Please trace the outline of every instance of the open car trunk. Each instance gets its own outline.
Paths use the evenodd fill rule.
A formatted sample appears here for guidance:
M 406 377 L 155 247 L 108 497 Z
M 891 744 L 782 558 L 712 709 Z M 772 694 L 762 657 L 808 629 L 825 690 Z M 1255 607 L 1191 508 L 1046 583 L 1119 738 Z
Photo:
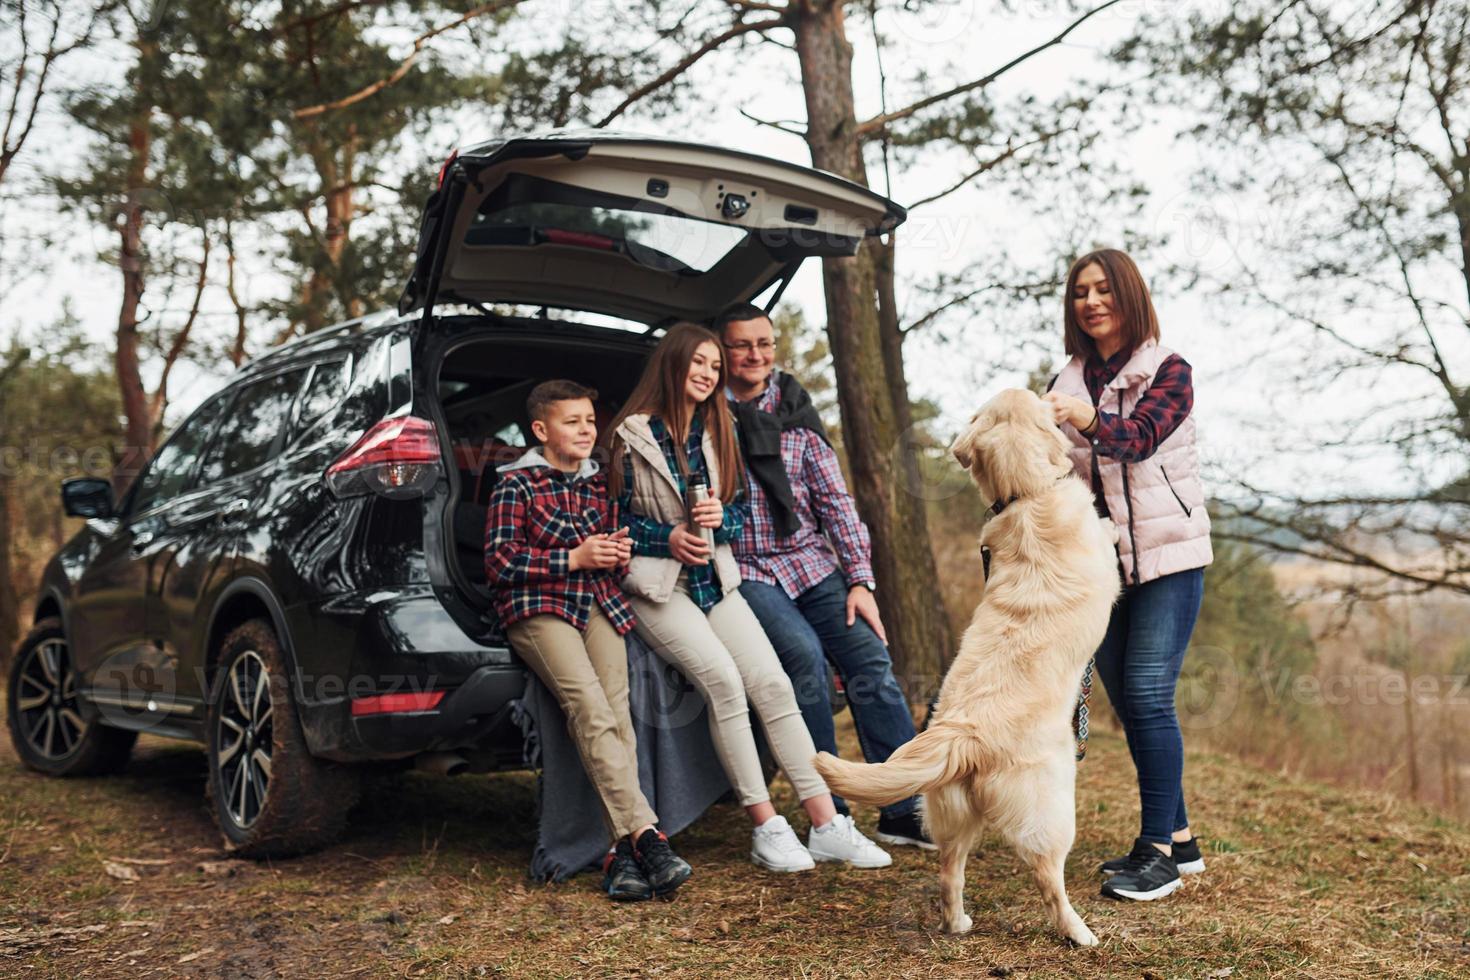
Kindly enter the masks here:
M 487 505 L 499 478 L 497 468 L 516 461 L 535 443 L 526 409 L 526 398 L 536 383 L 563 377 L 596 388 L 599 440 L 635 385 L 654 340 L 644 335 L 546 320 L 532 333 L 519 321 L 488 321 L 485 330 L 466 330 L 462 337 L 444 345 L 437 358 L 437 401 L 448 436 L 455 472 L 446 516 L 453 533 L 445 535 L 451 575 L 461 593 L 488 624 L 492 620 L 484 564 Z
M 656 326 L 679 320 L 707 321 L 733 304 L 753 301 L 774 284 L 788 281 L 805 257 L 854 255 L 864 239 L 894 229 L 907 215 L 901 207 L 866 188 L 814 169 L 741 152 L 665 139 L 592 131 L 520 136 L 466 147 L 451 158 L 424 210 L 415 268 L 398 304 L 401 314 L 443 302 L 548 306 L 603 314 Z

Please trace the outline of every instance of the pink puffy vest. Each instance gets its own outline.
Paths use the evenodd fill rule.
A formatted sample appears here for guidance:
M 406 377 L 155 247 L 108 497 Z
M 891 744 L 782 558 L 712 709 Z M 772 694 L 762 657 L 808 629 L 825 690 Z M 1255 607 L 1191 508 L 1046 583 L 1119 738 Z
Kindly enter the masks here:
M 1097 458 L 1104 496 L 1118 530 L 1125 585 L 1145 583 L 1173 573 L 1203 567 L 1212 561 L 1210 526 L 1200 474 L 1195 423 L 1192 412 L 1147 460 L 1127 464 L 1100 454 Z M 1128 417 L 1151 384 L 1160 365 L 1173 352 L 1151 341 L 1139 348 L 1103 391 L 1098 407 L 1103 411 Z M 1092 403 L 1084 375 L 1084 360 L 1074 356 L 1059 374 L 1052 389 Z M 1073 445 L 1069 453 L 1076 473 L 1091 486 L 1091 441 L 1068 422 L 1061 429 Z

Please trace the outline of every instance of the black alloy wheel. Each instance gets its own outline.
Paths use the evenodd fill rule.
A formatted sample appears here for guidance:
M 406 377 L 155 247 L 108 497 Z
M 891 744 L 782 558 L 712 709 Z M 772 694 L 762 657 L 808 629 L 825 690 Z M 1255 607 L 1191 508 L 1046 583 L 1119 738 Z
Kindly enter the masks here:
M 101 724 L 94 708 L 79 697 L 77 672 L 60 621 L 52 617 L 39 621 L 16 650 L 7 683 L 7 721 L 15 751 L 28 767 L 54 776 L 89 775 L 114 771 L 125 765 L 137 734 Z
M 274 706 L 270 690 L 269 674 L 258 652 L 248 649 L 241 652 L 228 667 L 224 676 L 221 705 L 215 734 L 223 803 L 235 825 L 243 830 L 252 827 L 259 817 L 270 790 L 274 731 L 273 724 Z
M 357 770 L 312 756 L 297 717 L 293 697 L 291 664 L 271 623 L 261 618 L 242 623 L 225 637 L 217 652 L 207 715 L 209 775 L 206 787 L 214 816 L 229 848 L 239 857 L 278 858 L 309 852 L 328 844 L 339 835 L 360 790 Z

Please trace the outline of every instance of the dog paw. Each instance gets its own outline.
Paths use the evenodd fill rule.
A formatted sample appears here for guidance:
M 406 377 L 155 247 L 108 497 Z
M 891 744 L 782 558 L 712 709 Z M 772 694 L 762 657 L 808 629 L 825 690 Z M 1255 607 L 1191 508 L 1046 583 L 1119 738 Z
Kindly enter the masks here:
M 963 935 L 971 931 L 973 924 L 972 918 L 968 915 L 962 913 L 957 919 L 952 922 L 947 922 L 945 926 L 945 932 L 951 935 Z
M 1080 924 L 1066 937 L 1070 945 L 1077 947 L 1093 947 L 1099 944 L 1098 938 L 1084 925 Z
M 1120 533 L 1116 524 L 1109 518 L 1100 518 L 1099 522 L 1104 532 L 1105 536 L 1111 544 L 1116 545 L 1120 542 Z

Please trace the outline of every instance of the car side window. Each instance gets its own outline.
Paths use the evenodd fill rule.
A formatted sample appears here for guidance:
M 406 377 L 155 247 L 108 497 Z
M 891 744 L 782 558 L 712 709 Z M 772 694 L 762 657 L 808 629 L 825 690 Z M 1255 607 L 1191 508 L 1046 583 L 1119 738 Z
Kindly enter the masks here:
M 222 421 L 200 468 L 199 485 L 208 485 L 251 470 L 268 461 L 289 421 L 292 402 L 305 377 L 305 370 L 296 370 L 267 378 L 244 388 L 237 397 L 229 413 Z
M 172 498 L 187 488 L 189 480 L 210 433 L 229 399 L 225 396 L 218 396 L 201 407 L 176 431 L 156 454 L 140 480 L 129 509 L 134 514 L 141 514 Z
M 293 434 L 293 439 L 310 429 L 332 409 L 341 403 L 346 392 L 346 359 L 316 364 L 302 397 Z

